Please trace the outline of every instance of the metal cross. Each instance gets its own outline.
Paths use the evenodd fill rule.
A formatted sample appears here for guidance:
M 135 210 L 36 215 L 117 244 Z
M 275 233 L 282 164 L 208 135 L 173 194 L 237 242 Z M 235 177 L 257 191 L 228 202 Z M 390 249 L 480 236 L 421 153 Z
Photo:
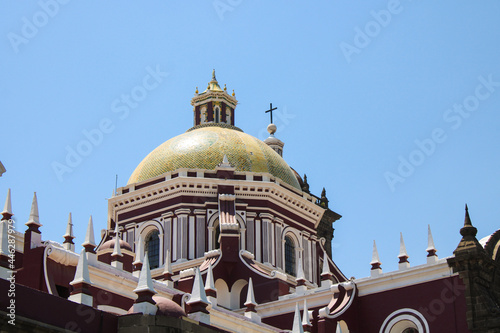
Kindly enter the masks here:
M 264 112 L 266 113 L 270 113 L 270 118 L 272 124 L 273 122 L 273 114 L 272 112 L 277 109 L 277 107 L 273 108 L 272 105 L 272 103 L 270 103 L 270 109 Z

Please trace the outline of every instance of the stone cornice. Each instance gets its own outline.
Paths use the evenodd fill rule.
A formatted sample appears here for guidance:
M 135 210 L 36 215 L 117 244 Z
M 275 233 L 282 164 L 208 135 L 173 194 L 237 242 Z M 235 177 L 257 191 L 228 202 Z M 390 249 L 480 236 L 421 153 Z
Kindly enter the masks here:
M 407 269 L 384 273 L 383 272 L 380 276 L 357 279 L 355 281 L 359 289 L 359 296 L 367 295 L 382 292 L 389 290 L 396 289 L 410 285 L 415 285 L 453 276 L 458 275 L 452 272 L 452 270 L 447 263 L 447 258 L 443 258 L 432 264 L 425 264 L 412 267 Z
M 270 200 L 284 209 L 308 221 L 312 221 L 315 229 L 317 227 L 325 210 L 314 203 L 313 197 L 306 198 L 291 191 L 284 189 L 281 184 L 272 181 L 274 178 L 269 182 L 261 182 L 229 179 L 229 180 L 209 178 L 187 177 L 176 177 L 136 190 L 132 190 L 137 184 L 127 186 L 130 192 L 118 195 L 108 200 L 108 212 L 113 220 L 117 219 L 118 214 L 133 210 L 139 207 L 152 202 L 157 202 L 181 194 L 196 197 L 212 197 L 216 202 L 218 185 L 230 185 L 235 187 L 235 193 L 238 199 L 261 200 Z M 206 206 L 206 201 L 202 199 L 199 203 L 193 202 L 192 204 L 186 203 L 179 204 L 180 208 L 189 205 L 193 208 L 201 209 Z M 164 180 L 168 177 L 162 176 Z M 123 192 L 123 188 L 118 192 Z

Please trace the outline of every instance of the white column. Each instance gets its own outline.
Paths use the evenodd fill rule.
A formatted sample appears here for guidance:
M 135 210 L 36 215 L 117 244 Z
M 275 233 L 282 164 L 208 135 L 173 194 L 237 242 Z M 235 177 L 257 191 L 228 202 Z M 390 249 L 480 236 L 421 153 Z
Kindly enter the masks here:
M 273 259 L 274 251 L 274 245 L 273 241 L 274 229 L 271 221 L 275 218 L 270 214 L 266 213 L 262 213 L 258 216 L 262 218 L 263 233 L 262 236 L 263 243 L 262 252 L 262 261 L 263 263 L 267 262 L 274 265 L 274 257 Z
M 242 249 L 246 250 L 246 246 L 245 237 L 246 228 L 240 228 L 240 249 Z
M 195 216 L 189 216 L 189 238 L 188 242 L 189 246 L 188 257 L 190 260 L 195 258 L 195 247 L 196 243 L 195 230 Z
M 270 262 L 274 267 L 276 264 L 275 256 L 276 254 L 275 230 L 275 224 L 274 222 L 270 222 L 269 227 L 270 225 L 270 238 L 269 243 L 271 258 Z
M 276 230 L 275 237 L 276 257 L 276 267 L 282 269 L 283 267 L 283 251 L 282 234 L 282 228 L 283 230 L 282 224 L 280 224 L 276 223 L 275 226 Z
M 195 257 L 198 258 L 203 257 L 205 250 L 206 239 L 207 235 L 205 231 L 206 231 L 206 210 L 198 209 L 193 211 L 196 216 L 196 244 Z M 208 237 L 210 237 L 210 233 L 208 233 Z
M 317 272 L 318 269 L 317 264 L 317 237 L 313 235 L 311 238 L 312 264 L 312 280 L 314 283 L 318 283 L 318 279 Z
M 255 242 L 255 219 L 256 213 L 251 212 L 247 212 L 246 217 L 247 218 L 246 223 L 247 227 L 246 234 L 246 248 L 247 250 L 255 255 L 255 247 L 256 249 Z
M 178 218 L 176 217 L 173 218 L 172 231 L 172 260 L 175 261 L 176 261 L 178 257 L 177 252 L 177 245 L 179 241 L 178 240 L 178 231 L 177 233 L 178 227 L 177 229 L 178 223 Z
M 163 258 L 166 258 L 166 252 L 168 251 L 173 252 L 172 241 L 175 242 L 175 238 L 172 238 L 173 231 L 172 228 L 172 218 L 174 214 L 171 212 L 169 212 L 162 215 L 163 222 L 165 231 L 163 239 L 164 246 L 163 247 Z
M 262 262 L 261 251 L 261 221 L 259 220 L 255 220 L 255 256 L 257 261 Z
M 188 214 L 190 214 L 191 210 L 186 208 L 182 208 L 174 211 L 177 216 L 177 242 L 178 240 L 177 249 L 177 258 L 183 261 L 188 259 Z
M 165 259 L 164 252 L 164 242 L 162 241 L 164 238 L 164 234 L 160 232 L 159 232 L 158 236 L 159 240 L 159 266 L 163 265 L 164 263 L 164 257 Z
M 215 245 L 214 241 L 215 233 L 215 228 L 213 227 L 208 227 L 208 249 L 209 251 L 213 250 Z

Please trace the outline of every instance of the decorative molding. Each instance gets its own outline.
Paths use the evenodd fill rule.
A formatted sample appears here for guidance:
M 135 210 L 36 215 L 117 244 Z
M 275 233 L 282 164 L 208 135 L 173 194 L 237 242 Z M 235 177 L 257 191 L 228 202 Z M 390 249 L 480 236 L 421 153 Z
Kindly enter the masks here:
M 409 308 L 404 308 L 395 311 L 388 316 L 384 321 L 380 329 L 379 333 L 390 333 L 394 331 L 393 328 L 400 323 L 405 321 L 413 323 L 418 331 L 424 333 L 429 333 L 429 326 L 424 316 L 419 312 L 413 309 Z M 397 327 L 398 331 L 401 331 L 410 327 Z

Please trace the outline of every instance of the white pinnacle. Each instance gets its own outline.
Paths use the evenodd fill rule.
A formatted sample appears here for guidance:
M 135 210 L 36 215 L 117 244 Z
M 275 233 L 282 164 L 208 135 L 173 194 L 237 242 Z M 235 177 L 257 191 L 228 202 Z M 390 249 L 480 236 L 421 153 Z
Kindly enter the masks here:
M 207 304 L 209 303 L 206 296 L 205 290 L 203 285 L 203 281 L 200 273 L 199 268 L 195 268 L 195 276 L 192 289 L 191 296 L 191 297 L 187 303 L 188 304 L 192 304 L 197 302 L 201 302 Z
M 92 215 L 91 215 L 89 219 L 85 239 L 83 244 L 82 245 L 84 246 L 89 245 L 96 246 L 94 236 L 93 222 Z
M 119 227 L 117 222 L 115 225 L 115 241 L 113 253 L 111 254 L 112 258 L 114 256 L 123 256 L 121 252 L 120 242 L 119 231 Z
M 68 237 L 75 238 L 73 232 L 72 215 L 70 211 L 69 215 L 68 220 L 66 231 L 66 233 L 62 236 L 64 237 Z
M 74 285 L 80 283 L 84 283 L 91 284 L 86 254 L 85 249 L 83 249 L 80 254 L 79 260 L 77 266 L 74 278 L 72 282 L 70 282 L 70 285 Z
M 139 238 L 136 249 L 135 258 L 134 264 L 139 264 L 143 262 L 142 258 L 142 254 L 144 247 L 144 243 L 143 238 L 139 236 Z M 168 255 L 168 249 L 167 251 L 167 257 Z M 165 266 L 167 266 L 166 264 Z
M 155 289 L 154 288 L 150 270 L 149 261 L 148 257 L 146 252 L 146 254 L 144 258 L 144 262 L 142 266 L 137 287 L 133 290 L 136 293 L 145 291 L 149 291 L 155 294 L 157 293 Z
M 243 304 L 246 306 L 252 305 L 256 306 L 257 304 L 255 300 L 254 293 L 254 291 L 252 279 L 250 276 L 248 286 L 246 302 Z
M 408 256 L 405 245 L 403 237 L 402 232 L 400 232 L 400 252 L 398 256 L 398 258 L 404 257 L 408 257 Z
M 232 166 L 229 162 L 227 156 L 228 155 L 224 155 L 222 163 L 219 164 L 219 167 L 226 168 L 231 168 Z
M 427 252 L 432 251 L 437 251 L 434 244 L 433 237 L 431 231 L 430 225 L 428 225 L 428 246 L 426 250 Z
M 335 333 L 342 333 L 342 330 L 340 326 L 340 324 L 338 321 L 336 331 Z
M 328 262 L 328 256 L 326 252 L 327 251 L 324 251 L 323 262 L 322 271 L 321 275 L 331 274 Z
M 298 303 L 296 303 L 295 313 L 293 322 L 292 333 L 304 333 L 303 326 L 302 326 L 300 313 Z
M 377 249 L 375 240 L 374 239 L 373 245 L 372 262 L 371 260 L 370 264 L 381 264 L 379 257 L 378 251 Z
M 5 202 L 4 209 L 1 214 L 8 214 L 13 215 L 12 211 L 11 202 L 11 189 L 9 188 L 8 190 L 7 197 Z
M 302 325 L 305 326 L 312 326 L 311 322 L 310 322 L 306 299 L 304 299 L 304 308 L 303 312 Z
M 34 194 L 31 209 L 28 222 L 27 221 L 26 225 L 35 224 L 39 226 L 43 226 L 39 223 L 39 219 L 38 206 L 36 192 L 34 192 Z
M 216 291 L 216 289 L 214 283 L 212 267 L 212 265 L 209 265 L 208 269 L 207 274 L 205 285 L 205 290 L 212 290 Z M 251 278 L 250 279 L 251 281 Z

